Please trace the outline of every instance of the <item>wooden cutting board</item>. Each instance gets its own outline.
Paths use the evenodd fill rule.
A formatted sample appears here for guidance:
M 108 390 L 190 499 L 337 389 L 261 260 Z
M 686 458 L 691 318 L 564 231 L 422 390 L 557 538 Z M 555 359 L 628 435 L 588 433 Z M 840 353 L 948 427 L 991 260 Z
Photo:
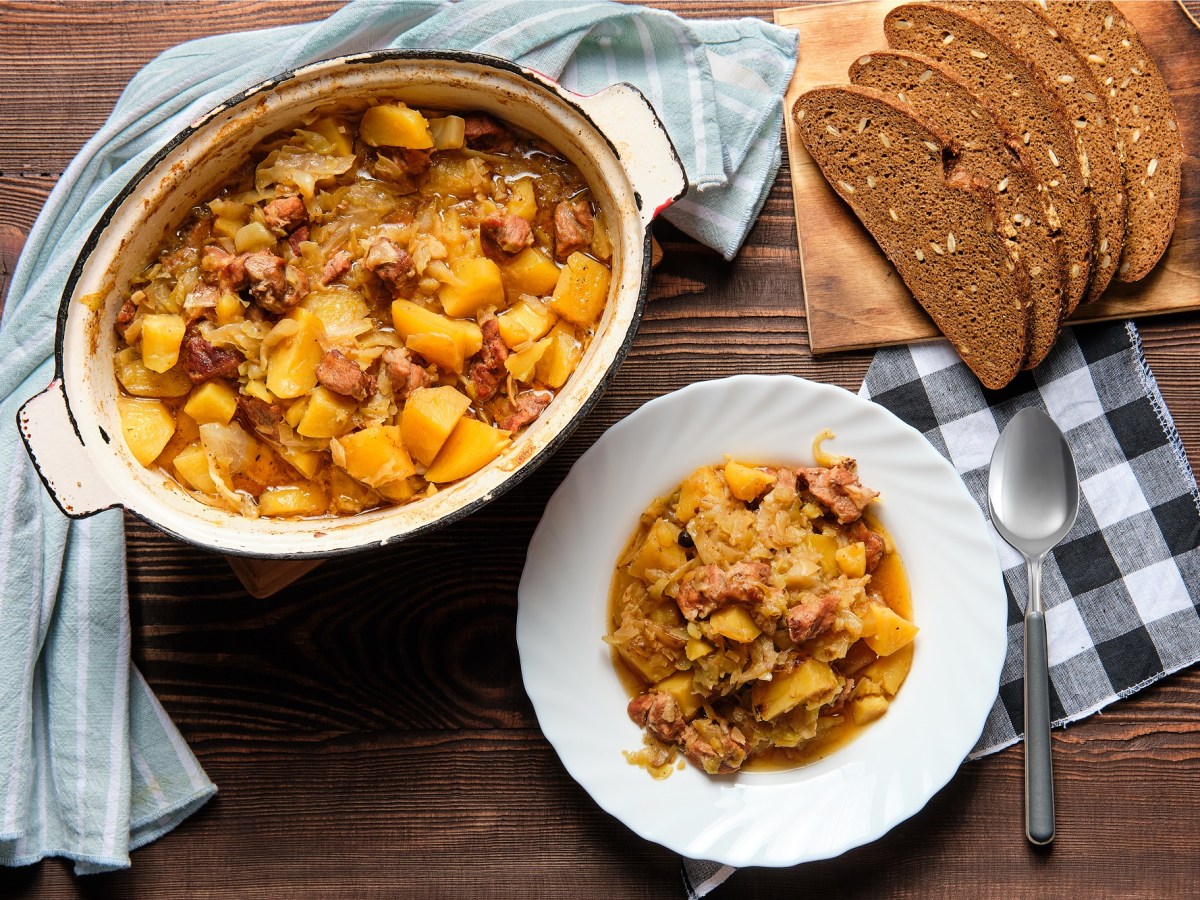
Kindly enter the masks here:
M 937 329 L 912 296 L 867 231 L 827 183 L 800 140 L 789 113 L 796 96 L 817 85 L 847 83 L 847 69 L 857 57 L 886 46 L 882 25 L 887 12 L 900 4 L 899 0 L 860 0 L 777 10 L 775 23 L 800 30 L 798 63 L 785 100 L 785 117 L 810 343 L 813 354 L 898 344 L 938 337 Z M 1200 92 L 1200 31 L 1179 4 L 1163 1 L 1118 3 L 1140 34 L 1162 72 L 1173 97 L 1185 149 L 1179 214 L 1173 241 L 1153 272 L 1138 284 L 1114 284 L 1099 302 L 1079 308 L 1069 322 L 1082 323 L 1200 309 Z

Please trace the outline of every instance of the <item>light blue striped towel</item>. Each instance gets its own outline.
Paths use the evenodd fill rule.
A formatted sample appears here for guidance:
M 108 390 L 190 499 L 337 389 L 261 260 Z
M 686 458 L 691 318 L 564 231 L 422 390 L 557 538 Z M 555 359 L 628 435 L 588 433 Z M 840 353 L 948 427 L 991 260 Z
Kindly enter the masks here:
M 796 34 L 755 20 L 685 21 L 667 13 L 612 3 L 509 2 L 414 0 L 357 0 L 323 22 L 202 39 L 168 50 L 133 78 L 101 131 L 84 147 L 59 181 L 29 236 L 13 278 L 0 334 L 0 482 L 4 487 L 0 531 L 0 862 L 21 866 L 55 854 L 73 859 L 80 874 L 129 866 L 129 851 L 170 830 L 213 795 L 214 788 L 131 662 L 122 516 L 112 511 L 78 523 L 64 520 L 45 493 L 19 442 L 14 422 L 18 406 L 50 382 L 56 312 L 69 269 L 100 214 L 147 159 L 186 124 L 225 98 L 274 74 L 321 58 L 385 47 L 474 49 L 503 56 L 559 78 L 569 87 L 587 94 L 620 80 L 640 86 L 665 120 L 694 189 L 666 215 L 683 230 L 732 258 L 757 215 L 779 165 L 780 100 L 795 62 Z

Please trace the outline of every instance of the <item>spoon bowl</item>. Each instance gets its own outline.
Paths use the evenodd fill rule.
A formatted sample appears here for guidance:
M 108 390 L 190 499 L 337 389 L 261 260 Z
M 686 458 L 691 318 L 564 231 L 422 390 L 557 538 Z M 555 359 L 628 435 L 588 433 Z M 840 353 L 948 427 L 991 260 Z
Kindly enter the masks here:
M 1024 555 L 1043 556 L 1066 536 L 1077 517 L 1079 498 L 1078 477 L 1072 454 L 1062 433 L 1052 419 L 1039 408 L 1025 408 L 1011 420 L 998 441 L 991 462 L 988 497 L 991 516 L 997 530 L 1005 540 Z

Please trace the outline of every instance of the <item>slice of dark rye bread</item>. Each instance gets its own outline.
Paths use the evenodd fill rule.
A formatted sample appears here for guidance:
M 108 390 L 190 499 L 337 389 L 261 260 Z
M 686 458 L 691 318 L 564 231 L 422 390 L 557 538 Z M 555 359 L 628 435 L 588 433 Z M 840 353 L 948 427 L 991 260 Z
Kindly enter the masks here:
M 1175 228 L 1179 204 L 1183 149 L 1177 115 L 1161 73 L 1134 29 L 1113 3 L 1088 0 L 1081 2 L 1028 3 L 1082 52 L 1107 95 L 1107 100 L 1123 144 L 1128 214 L 1125 245 L 1116 276 L 1120 281 L 1133 282 L 1147 276 L 1165 251 Z
M 890 94 L 861 86 L 822 86 L 799 96 L 791 111 L 802 140 L 831 186 L 850 206 L 896 268 L 906 285 L 985 387 L 999 388 L 1009 383 L 1025 362 L 1030 319 L 1029 284 L 1024 268 L 1014 262 L 996 228 L 995 190 L 952 168 L 957 157 L 949 139 L 939 127 Z
M 973 0 L 952 4 L 957 12 L 982 23 L 995 33 L 1004 37 L 1018 53 L 1041 71 L 1044 85 L 1054 93 L 1066 111 L 1075 130 L 1077 153 L 1096 216 L 1090 285 L 1086 300 L 1091 303 L 1100 297 L 1116 272 L 1123 245 L 1126 226 L 1125 174 L 1115 124 L 1110 115 L 1104 91 L 1094 77 L 1088 62 L 1060 32 L 1032 10 L 1019 3 L 982 2 Z
M 1046 357 L 1058 337 L 1064 310 L 1066 266 L 1059 236 L 1047 223 L 1045 194 L 1029 167 L 1025 145 L 946 68 L 928 58 L 903 51 L 884 50 L 860 57 L 849 69 L 851 82 L 893 94 L 920 114 L 938 123 L 958 150 L 955 169 L 983 181 L 995 194 L 1001 230 L 1014 257 L 1026 268 L 1030 282 L 1032 308 L 1028 358 L 1024 367 L 1033 368 Z
M 1085 294 L 1089 278 L 1094 231 L 1094 215 L 1075 147 L 1074 131 L 1060 102 L 1042 83 L 1040 74 L 1004 40 L 982 25 L 932 3 L 907 3 L 888 12 L 883 26 L 890 46 L 926 55 L 952 69 L 974 94 L 1012 127 L 1026 145 L 1035 174 L 1050 196 L 1049 226 L 1061 228 L 1068 267 L 1067 315 L 1071 314 Z

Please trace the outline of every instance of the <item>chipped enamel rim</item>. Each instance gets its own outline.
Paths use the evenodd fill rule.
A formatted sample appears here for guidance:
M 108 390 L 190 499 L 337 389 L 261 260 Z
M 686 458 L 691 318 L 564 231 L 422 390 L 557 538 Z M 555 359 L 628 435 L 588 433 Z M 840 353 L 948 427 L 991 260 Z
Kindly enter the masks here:
M 273 558 L 327 557 L 409 538 L 462 518 L 517 484 L 567 438 L 602 394 L 631 345 L 649 289 L 651 219 L 687 190 L 682 166 L 660 121 L 638 89 L 623 83 L 587 97 L 574 94 L 544 76 L 501 59 L 468 52 L 386 50 L 321 61 L 274 77 L 238 94 L 194 121 L 148 162 L 109 206 L 85 243 L 66 284 L 58 316 L 55 381 L 17 414 L 20 431 L 44 484 L 66 516 L 79 519 L 120 505 L 168 534 L 205 548 L 233 555 Z M 429 499 L 348 517 L 312 519 L 251 519 L 201 504 L 171 480 L 136 463 L 120 436 L 112 358 L 117 341 L 111 325 L 128 282 L 143 267 L 163 238 L 181 223 L 193 205 L 211 194 L 262 137 L 295 123 L 305 114 L 348 97 L 358 101 L 374 96 L 397 98 L 425 107 L 485 110 L 549 141 L 581 169 L 608 221 L 613 223 L 613 287 L 596 335 L 579 367 L 543 415 L 487 467 Z M 93 311 L 78 300 L 91 294 L 105 298 Z

